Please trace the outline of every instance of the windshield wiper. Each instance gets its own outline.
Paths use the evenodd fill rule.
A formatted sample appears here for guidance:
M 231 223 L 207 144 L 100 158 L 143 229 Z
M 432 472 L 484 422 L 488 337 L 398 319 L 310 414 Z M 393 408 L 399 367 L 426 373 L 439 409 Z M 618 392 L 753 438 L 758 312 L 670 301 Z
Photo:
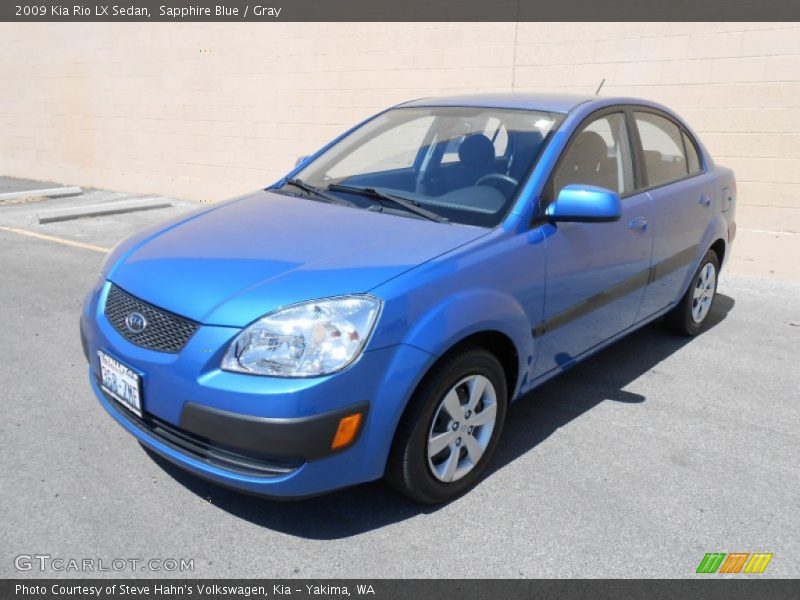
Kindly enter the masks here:
M 382 192 L 370 187 L 361 187 L 338 184 L 330 184 L 327 189 L 333 191 L 338 191 L 360 195 L 380 201 L 389 201 L 401 207 L 407 211 L 429 220 L 437 222 L 449 222 L 447 219 L 433 212 L 421 207 L 419 202 L 391 194 Z
M 329 203 L 343 206 L 354 207 L 358 206 L 354 203 L 331 195 L 297 178 L 291 178 L 286 180 L 285 184 L 293 186 L 307 193 L 318 197 Z

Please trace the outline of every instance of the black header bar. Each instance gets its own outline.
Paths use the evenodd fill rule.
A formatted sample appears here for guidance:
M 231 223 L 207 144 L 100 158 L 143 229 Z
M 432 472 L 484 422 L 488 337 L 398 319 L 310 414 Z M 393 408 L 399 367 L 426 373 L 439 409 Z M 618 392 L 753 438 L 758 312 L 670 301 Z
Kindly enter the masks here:
M 0 4 L 0 21 L 17 22 L 258 22 L 383 22 L 390 21 L 445 22 L 456 21 L 479 22 L 625 22 L 784 21 L 800 21 L 800 0 L 382 0 L 221 0 L 216 2 L 181 0 L 3 0 Z

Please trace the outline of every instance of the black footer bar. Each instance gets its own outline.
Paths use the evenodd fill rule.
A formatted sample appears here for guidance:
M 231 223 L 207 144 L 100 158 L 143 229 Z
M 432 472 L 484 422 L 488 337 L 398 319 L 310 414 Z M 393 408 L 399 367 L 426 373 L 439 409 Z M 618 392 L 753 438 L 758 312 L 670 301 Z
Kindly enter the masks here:
M 496 579 L 402 580 L 359 580 L 355 579 L 307 580 L 243 580 L 229 579 L 213 580 L 191 579 L 158 580 L 150 579 L 103 579 L 1 580 L 0 585 L 0 598 L 43 600 L 154 598 L 165 600 L 182 599 L 204 600 L 209 599 L 224 600 L 262 598 L 302 600 L 346 599 L 405 600 L 512 600 L 565 599 L 608 600 L 663 599 L 678 600 L 700 598 L 707 600 L 771 599 L 769 600 L 797 599 L 798 580 L 772 580 L 753 577 L 723 578 L 713 577 L 708 579 L 676 580 L 620 580 L 608 579 L 586 580 L 513 580 Z

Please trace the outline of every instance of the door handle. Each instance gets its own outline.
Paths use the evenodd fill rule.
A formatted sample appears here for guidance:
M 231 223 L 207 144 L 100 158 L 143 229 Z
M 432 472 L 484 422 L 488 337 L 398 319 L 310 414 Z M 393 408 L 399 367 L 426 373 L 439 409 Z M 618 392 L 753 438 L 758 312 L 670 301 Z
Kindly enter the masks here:
M 699 197 L 698 202 L 698 203 L 708 208 L 711 204 L 711 197 L 708 195 L 704 194 Z
M 640 230 L 645 231 L 647 227 L 647 220 L 644 216 L 640 216 L 631 220 L 628 225 L 628 228 L 632 230 Z

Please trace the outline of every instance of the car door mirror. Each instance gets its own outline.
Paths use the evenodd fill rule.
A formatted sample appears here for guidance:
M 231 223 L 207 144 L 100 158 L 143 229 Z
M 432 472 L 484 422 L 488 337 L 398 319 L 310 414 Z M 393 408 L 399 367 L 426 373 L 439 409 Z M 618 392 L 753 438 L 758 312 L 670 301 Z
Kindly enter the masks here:
M 299 166 L 308 159 L 310 158 L 310 155 L 304 155 L 297 158 L 295 163 L 295 167 Z
M 620 219 L 622 213 L 619 195 L 611 190 L 595 186 L 571 184 L 563 187 L 555 201 L 549 204 L 546 210 L 546 218 L 552 222 L 612 222 Z

